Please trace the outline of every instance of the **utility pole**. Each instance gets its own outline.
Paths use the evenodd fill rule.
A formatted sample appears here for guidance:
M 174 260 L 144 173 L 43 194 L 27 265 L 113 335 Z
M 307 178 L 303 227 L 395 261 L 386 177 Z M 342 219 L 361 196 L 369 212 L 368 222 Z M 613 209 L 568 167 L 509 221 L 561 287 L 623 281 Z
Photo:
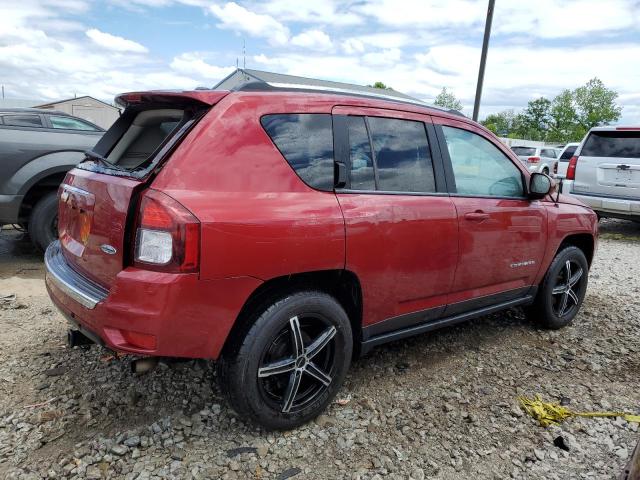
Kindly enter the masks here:
M 479 70 L 473 114 L 473 120 L 478 121 L 479 110 L 482 93 L 485 69 L 487 55 L 490 37 L 493 13 L 494 12 L 495 0 L 489 0 L 484 34 L 482 50 Z

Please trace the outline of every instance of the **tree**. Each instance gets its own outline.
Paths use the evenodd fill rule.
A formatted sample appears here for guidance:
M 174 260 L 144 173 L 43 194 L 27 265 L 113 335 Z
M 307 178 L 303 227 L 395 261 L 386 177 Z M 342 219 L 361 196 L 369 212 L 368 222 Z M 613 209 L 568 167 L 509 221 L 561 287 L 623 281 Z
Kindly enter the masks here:
M 573 92 L 567 89 L 565 89 L 553 99 L 550 110 L 551 122 L 547 137 L 548 141 L 565 143 L 582 138 L 586 132 L 582 126 L 578 123 L 578 117 L 576 112 Z
M 619 119 L 621 114 L 622 108 L 615 103 L 618 93 L 605 87 L 602 81 L 597 78 L 593 78 L 585 85 L 576 89 L 573 94 L 577 113 L 577 119 L 581 126 L 586 130 L 599 125 L 607 125 Z
M 532 140 L 546 140 L 547 132 L 552 122 L 551 113 L 551 101 L 544 97 L 539 97 L 541 98 L 529 101 L 527 106 L 523 113 L 523 123 L 525 138 Z
M 447 92 L 446 87 L 443 87 L 441 92 L 437 96 L 434 101 L 434 105 L 448 110 L 450 109 L 459 111 L 462 110 L 463 106 L 460 100 L 457 99 L 453 93 Z
M 392 89 L 391 87 L 387 87 L 383 82 L 377 81 L 372 85 L 367 85 L 370 87 L 382 89 Z
M 504 111 L 488 115 L 481 123 L 497 135 L 505 137 L 509 135 L 514 129 L 515 114 L 513 110 L 506 110 Z

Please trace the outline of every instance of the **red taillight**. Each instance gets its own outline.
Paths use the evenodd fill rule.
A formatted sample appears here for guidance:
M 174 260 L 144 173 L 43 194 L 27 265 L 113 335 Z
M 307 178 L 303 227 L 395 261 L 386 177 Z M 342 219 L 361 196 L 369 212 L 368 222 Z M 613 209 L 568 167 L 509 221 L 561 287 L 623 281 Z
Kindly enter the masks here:
M 536 156 L 530 156 L 532 157 L 528 157 L 528 162 L 531 163 L 536 163 L 540 162 L 540 157 Z
M 142 268 L 175 273 L 192 273 L 199 271 L 200 223 L 197 218 L 182 205 L 171 197 L 156 190 L 148 189 L 142 196 L 139 209 L 133 257 L 135 266 Z
M 573 156 L 570 160 L 567 168 L 566 177 L 567 180 L 575 180 L 576 167 L 577 165 L 578 158 L 577 156 Z

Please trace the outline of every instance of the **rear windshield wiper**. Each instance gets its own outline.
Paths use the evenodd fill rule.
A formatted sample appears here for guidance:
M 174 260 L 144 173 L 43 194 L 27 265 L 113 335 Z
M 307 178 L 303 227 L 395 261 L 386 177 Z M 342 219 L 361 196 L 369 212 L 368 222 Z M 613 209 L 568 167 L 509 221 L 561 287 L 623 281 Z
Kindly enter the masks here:
M 83 153 L 85 153 L 87 159 L 90 159 L 95 161 L 110 169 L 118 169 L 118 167 L 114 164 L 110 162 L 104 157 L 91 150 L 87 150 Z

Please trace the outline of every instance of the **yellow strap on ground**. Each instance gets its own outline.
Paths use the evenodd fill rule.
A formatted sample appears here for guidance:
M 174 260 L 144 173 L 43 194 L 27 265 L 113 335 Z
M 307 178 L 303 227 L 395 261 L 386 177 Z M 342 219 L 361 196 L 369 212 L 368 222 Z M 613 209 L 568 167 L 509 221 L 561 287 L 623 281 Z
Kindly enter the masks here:
M 561 405 L 547 402 L 543 402 L 538 394 L 532 399 L 519 395 L 518 399 L 524 411 L 529 415 L 538 420 L 541 425 L 546 427 L 551 424 L 557 424 L 568 418 L 573 416 L 588 417 L 621 417 L 630 422 L 640 423 L 640 415 L 638 415 L 622 412 L 574 412 Z

